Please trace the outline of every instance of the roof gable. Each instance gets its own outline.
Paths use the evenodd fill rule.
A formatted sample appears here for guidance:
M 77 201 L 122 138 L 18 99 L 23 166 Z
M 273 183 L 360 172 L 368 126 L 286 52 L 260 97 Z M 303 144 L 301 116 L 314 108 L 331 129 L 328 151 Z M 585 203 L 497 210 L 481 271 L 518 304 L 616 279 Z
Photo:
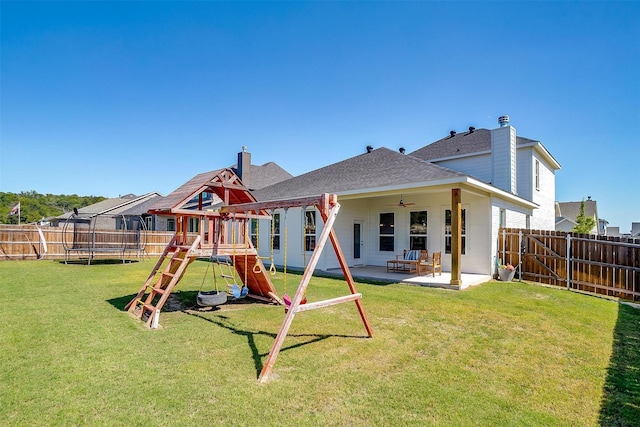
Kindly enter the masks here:
M 353 190 L 376 188 L 386 186 L 425 182 L 455 177 L 461 177 L 467 175 L 425 161 L 418 158 L 382 147 L 373 151 L 356 156 L 301 175 L 254 192 L 255 196 L 260 200 L 274 200 L 292 197 L 309 196 L 328 192 L 337 193 Z
M 217 201 L 227 204 L 235 204 L 255 202 L 256 200 L 249 190 L 245 187 L 232 169 L 226 168 L 220 170 L 203 173 L 197 175 L 151 207 L 150 211 L 154 213 L 168 213 L 178 209 L 184 209 L 189 202 L 203 193 L 211 193 Z

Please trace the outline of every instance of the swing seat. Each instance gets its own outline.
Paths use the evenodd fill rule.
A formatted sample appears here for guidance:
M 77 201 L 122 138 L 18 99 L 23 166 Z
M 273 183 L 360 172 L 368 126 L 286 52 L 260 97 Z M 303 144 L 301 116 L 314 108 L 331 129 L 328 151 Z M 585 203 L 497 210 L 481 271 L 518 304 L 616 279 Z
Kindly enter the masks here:
M 227 295 L 225 292 L 211 291 L 204 292 L 200 291 L 197 296 L 197 305 L 204 307 L 213 307 L 227 303 Z
M 235 284 L 231 286 L 231 294 L 233 297 L 233 299 L 239 299 L 243 298 L 247 296 L 249 291 L 248 287 L 244 286 L 242 288 L 238 287 L 239 286 Z
M 290 307 L 292 303 L 292 299 L 291 298 L 288 294 L 284 294 L 283 296 L 283 300 L 285 303 L 286 307 Z M 305 304 L 307 301 L 306 297 L 303 297 L 302 301 L 301 299 L 301 304 Z

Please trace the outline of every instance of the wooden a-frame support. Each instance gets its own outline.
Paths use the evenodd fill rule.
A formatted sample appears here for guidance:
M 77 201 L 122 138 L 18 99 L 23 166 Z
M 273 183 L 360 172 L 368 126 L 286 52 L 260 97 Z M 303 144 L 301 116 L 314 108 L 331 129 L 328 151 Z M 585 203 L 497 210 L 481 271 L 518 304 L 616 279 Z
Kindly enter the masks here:
M 261 209 L 269 209 L 310 206 L 315 204 L 324 222 L 324 226 L 308 264 L 305 269 L 299 285 L 259 376 L 258 381 L 263 382 L 267 380 L 269 376 L 296 314 L 301 312 L 347 302 L 354 301 L 369 337 L 373 336 L 372 328 L 367 318 L 365 310 L 361 300 L 362 294 L 358 293 L 347 263 L 339 243 L 333 226 L 340 208 L 336 194 L 324 194 L 318 197 L 304 198 L 265 202 L 250 203 L 223 207 L 220 211 L 227 213 L 249 211 Z M 305 304 L 301 303 L 327 240 L 330 240 L 349 288 L 350 294 L 340 297 Z

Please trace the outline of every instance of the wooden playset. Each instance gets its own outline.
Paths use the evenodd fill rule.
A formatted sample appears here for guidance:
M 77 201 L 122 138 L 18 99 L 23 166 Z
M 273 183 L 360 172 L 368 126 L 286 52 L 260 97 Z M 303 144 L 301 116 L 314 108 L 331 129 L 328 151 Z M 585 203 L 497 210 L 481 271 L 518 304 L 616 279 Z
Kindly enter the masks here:
M 234 299 L 246 297 L 287 306 L 285 317 L 258 379 L 262 382 L 267 379 L 294 318 L 297 313 L 351 301 L 355 302 L 368 336 L 372 337 L 372 330 L 361 301 L 362 295 L 358 292 L 333 227 L 340 207 L 336 195 L 331 194 L 282 200 L 258 202 L 231 169 L 223 169 L 208 176 L 199 176 L 193 179 L 165 198 L 162 206 L 155 208 L 150 212 L 175 216 L 177 230 L 137 295 L 124 308 L 151 327 L 158 328 L 160 311 L 190 263 L 200 257 L 227 257 L 242 282 L 241 286 L 234 283 L 229 288 L 230 298 Z M 306 266 L 294 296 L 278 296 L 270 278 L 275 268 L 271 257 L 271 266 L 267 269 L 249 237 L 249 227 L 251 219 L 271 219 L 270 213 L 277 209 L 304 208 L 312 206 L 317 209 L 324 223 L 321 233 L 317 238 L 315 248 Z M 308 285 L 324 248 L 330 240 L 349 290 L 347 295 L 322 301 L 304 302 Z M 204 304 L 216 305 L 226 300 L 226 295 L 220 299 L 220 290 L 198 294 Z M 205 209 L 202 196 L 210 192 L 223 202 L 217 209 Z M 198 234 L 186 232 L 190 218 L 198 218 L 200 225 Z M 196 200 L 196 206 L 185 207 Z

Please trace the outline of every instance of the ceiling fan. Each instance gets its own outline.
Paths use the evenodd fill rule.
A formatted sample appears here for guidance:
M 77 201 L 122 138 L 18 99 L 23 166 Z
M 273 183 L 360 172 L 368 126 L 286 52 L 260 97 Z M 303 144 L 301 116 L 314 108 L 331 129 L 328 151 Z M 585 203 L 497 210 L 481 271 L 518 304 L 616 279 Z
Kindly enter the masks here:
M 415 205 L 415 203 L 411 203 L 411 202 L 406 203 L 403 201 L 403 197 L 401 194 L 400 200 L 398 204 L 390 205 L 387 206 L 393 206 L 406 207 L 411 205 Z

